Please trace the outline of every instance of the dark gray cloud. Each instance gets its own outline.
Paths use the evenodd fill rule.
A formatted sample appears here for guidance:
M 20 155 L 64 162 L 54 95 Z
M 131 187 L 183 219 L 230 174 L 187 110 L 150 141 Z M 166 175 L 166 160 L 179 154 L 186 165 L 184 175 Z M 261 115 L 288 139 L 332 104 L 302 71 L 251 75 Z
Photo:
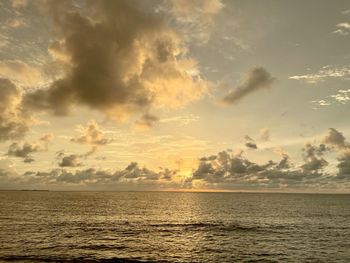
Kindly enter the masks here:
M 271 166 L 276 165 L 272 162 L 269 162 L 263 165 L 259 165 L 241 156 L 233 155 L 226 151 L 223 151 L 218 153 L 216 158 L 201 158 L 198 168 L 194 171 L 193 175 L 193 179 L 196 180 L 201 179 L 213 183 L 234 181 L 239 178 L 243 178 L 250 174 L 254 174 L 262 171 L 269 168 Z
M 328 134 L 324 139 L 324 143 L 334 146 L 338 147 L 339 148 L 344 148 L 349 146 L 349 144 L 345 142 L 345 138 L 342 133 L 333 128 L 330 128 Z
M 328 165 L 328 162 L 323 158 L 321 158 L 311 157 L 307 159 L 307 161 L 300 167 L 306 172 L 308 172 L 317 171 L 323 168 Z
M 202 182 L 204 187 L 213 188 L 211 187 L 230 189 L 274 189 L 289 188 L 293 189 L 306 188 L 334 188 L 337 182 L 341 181 L 346 183 L 342 187 L 346 187 L 350 174 L 350 152 L 348 148 L 338 148 L 338 171 L 332 174 L 324 170 L 328 163 L 324 156 L 335 148 L 328 147 L 325 143 L 317 144 L 306 143 L 302 149 L 302 155 L 304 162 L 298 165 L 293 164 L 289 155 L 283 151 L 281 154 L 282 158 L 277 163 L 271 160 L 263 164 L 257 164 L 244 157 L 242 152 L 239 156 L 227 151 L 223 151 L 209 157 L 202 157 L 197 168 L 194 171 L 190 182 L 197 181 Z M 345 138 L 341 138 L 340 145 L 346 145 Z M 254 140 L 248 136 L 244 137 L 248 142 Z
M 337 178 L 340 179 L 345 179 L 350 180 L 350 149 L 348 149 L 342 153 L 338 158 L 339 164 L 338 162 L 337 168 L 338 166 L 338 171 Z
M 118 176 L 121 178 L 130 179 L 135 179 L 145 181 L 154 180 L 158 180 L 163 179 L 167 181 L 171 180 L 174 175 L 176 175 L 176 171 L 174 170 L 166 169 L 162 169 L 158 172 L 153 171 L 144 167 L 139 167 L 138 163 L 134 162 L 132 162 L 123 170 L 118 172 Z
M 222 151 L 215 155 L 200 158 L 199 166 L 194 170 L 190 183 L 201 182 L 204 188 L 243 189 L 280 189 L 284 188 L 297 189 L 323 189 L 346 188 L 350 187 L 350 149 L 342 133 L 334 129 L 330 129 L 326 138 L 322 140 L 320 144 L 316 144 L 306 143 L 302 149 L 303 163 L 296 165 L 292 162 L 290 156 L 284 152 L 281 153 L 282 158 L 277 163 L 271 160 L 263 164 L 257 164 L 244 157 L 243 154 L 235 155 L 227 151 Z M 337 171 L 331 172 L 325 169 L 329 164 L 325 157 L 328 153 L 336 151 L 338 156 Z M 245 136 L 246 141 L 254 141 L 249 136 Z
M 87 169 L 75 171 L 76 172 L 69 172 L 65 170 L 54 170 L 49 173 L 49 176 L 53 176 L 51 175 L 55 173 L 57 174 L 56 178 L 56 182 L 63 183 L 78 184 L 83 183 L 87 183 L 93 180 L 97 179 L 102 181 L 107 179 L 108 180 L 112 180 L 114 176 L 105 171 L 99 171 L 92 168 Z
M 245 76 L 240 85 L 226 95 L 222 100 L 226 104 L 233 104 L 237 102 L 246 96 L 258 90 L 263 89 L 270 88 L 272 84 L 275 80 L 263 67 L 257 67 L 250 70 Z
M 303 152 L 305 157 L 307 158 L 312 157 L 318 155 L 316 156 L 321 156 L 325 154 L 327 152 L 331 150 L 331 149 L 324 144 L 322 143 L 318 145 L 313 145 L 309 143 L 306 143 L 302 149 Z
M 174 178 L 177 174 L 176 170 L 167 169 L 162 168 L 158 171 L 154 171 L 140 166 L 136 163 L 130 163 L 127 167 L 121 170 L 112 171 L 108 170 L 100 170 L 91 168 L 73 171 L 68 171 L 65 169 L 56 169 L 46 172 L 35 172 L 29 171 L 23 174 L 20 179 L 22 184 L 40 184 L 61 185 L 65 186 L 68 185 L 81 185 L 98 187 L 99 186 L 109 187 L 112 189 L 117 189 L 121 187 L 128 187 L 125 189 L 150 188 L 165 188 L 170 187 L 181 188 L 181 182 L 174 182 Z M 16 183 L 20 183 L 18 177 Z M 0 176 L 2 171 L 0 168 Z
M 245 146 L 250 149 L 256 150 L 258 148 L 257 145 L 253 139 L 247 135 L 245 137 Z
M 24 162 L 29 163 L 34 161 L 33 156 L 32 158 L 32 153 L 39 151 L 40 147 L 39 145 L 34 143 L 32 144 L 26 142 L 22 144 L 16 143 L 18 142 L 13 142 L 9 147 L 7 154 L 9 156 L 23 158 Z
M 58 164 L 61 167 L 76 167 L 81 166 L 83 165 L 81 161 L 81 156 L 79 155 L 73 154 L 69 154 L 71 155 L 63 156 L 62 158 Z
M 255 142 L 246 142 L 245 145 L 247 148 L 252 149 L 257 149 L 258 148 Z
M 282 153 L 282 158 L 276 166 L 275 168 L 278 170 L 282 170 L 289 169 L 293 167 L 293 165 L 290 159 L 290 156 L 288 154 L 284 153 Z
M 21 94 L 18 88 L 9 80 L 0 78 L 0 136 L 0 142 L 3 141 L 22 138 L 29 129 L 32 122 L 30 115 L 21 107 Z
M 44 110 L 51 110 L 57 114 L 67 114 L 72 105 L 83 105 L 103 112 L 112 118 L 119 119 L 136 112 L 146 113 L 152 106 L 159 107 L 176 107 L 197 99 L 206 91 L 206 84 L 197 73 L 196 63 L 193 59 L 186 56 L 186 50 L 182 37 L 167 25 L 164 20 L 153 13 L 148 13 L 140 8 L 136 2 L 123 0 L 117 1 L 99 0 L 101 1 L 87 1 L 83 8 L 78 8 L 70 1 L 48 1 L 47 9 L 54 22 L 54 31 L 56 40 L 50 47 L 50 51 L 56 59 L 61 60 L 65 73 L 64 77 L 56 81 L 48 89 L 40 89 L 26 95 L 24 104 L 31 109 Z
M 321 169 L 328 165 L 328 163 L 325 159 L 321 157 L 325 152 L 329 151 L 329 150 L 325 144 L 315 145 L 313 145 L 309 143 L 307 143 L 302 149 L 303 155 L 305 162 L 302 166 L 301 168 L 305 171 L 316 171 Z
M 49 145 L 52 141 L 54 139 L 54 135 L 51 133 L 49 133 L 44 135 L 36 142 L 31 143 L 27 142 L 19 143 L 21 142 L 15 142 L 11 143 L 8 149 L 7 155 L 10 156 L 14 157 L 23 158 L 23 161 L 27 163 L 32 163 L 30 162 L 36 161 L 35 160 L 32 155 L 36 152 L 45 150 L 46 152 L 48 149 Z

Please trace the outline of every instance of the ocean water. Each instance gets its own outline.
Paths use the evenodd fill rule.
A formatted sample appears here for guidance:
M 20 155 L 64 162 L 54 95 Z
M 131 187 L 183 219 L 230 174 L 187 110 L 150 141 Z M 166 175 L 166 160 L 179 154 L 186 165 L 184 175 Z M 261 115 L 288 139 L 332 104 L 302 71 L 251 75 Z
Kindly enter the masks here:
M 5 262 L 165 262 L 350 262 L 350 195 L 239 193 L 183 193 L 161 192 L 49 192 L 27 191 L 1 191 L 0 196 L 0 261 Z

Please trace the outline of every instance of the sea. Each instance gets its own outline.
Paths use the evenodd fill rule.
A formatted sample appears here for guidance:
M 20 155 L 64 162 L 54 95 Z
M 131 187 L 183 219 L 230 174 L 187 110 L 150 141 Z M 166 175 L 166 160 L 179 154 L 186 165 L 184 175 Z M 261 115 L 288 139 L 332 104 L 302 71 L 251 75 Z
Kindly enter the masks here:
M 44 191 L 0 191 L 0 262 L 328 262 L 350 262 L 350 195 L 342 194 L 232 193 L 154 192 L 66 192 Z

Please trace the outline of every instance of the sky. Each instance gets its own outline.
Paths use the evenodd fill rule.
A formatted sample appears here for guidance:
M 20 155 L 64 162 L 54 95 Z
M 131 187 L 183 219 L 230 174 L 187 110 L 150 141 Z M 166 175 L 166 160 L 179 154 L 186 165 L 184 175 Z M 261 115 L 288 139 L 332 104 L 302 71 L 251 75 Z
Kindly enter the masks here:
M 350 186 L 350 62 L 350 3 L 346 0 L 327 1 L 323 0 L 296 1 L 258 0 L 150 0 L 146 1 L 68 0 L 13 0 L 0 2 L 0 189 L 98 190 L 254 191 L 303 192 L 350 192 Z

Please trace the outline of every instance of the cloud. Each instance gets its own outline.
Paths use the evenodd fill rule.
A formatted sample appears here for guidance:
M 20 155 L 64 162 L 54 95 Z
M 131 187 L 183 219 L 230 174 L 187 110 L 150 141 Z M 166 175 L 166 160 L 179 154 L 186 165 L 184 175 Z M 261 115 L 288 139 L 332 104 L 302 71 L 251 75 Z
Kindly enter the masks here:
M 260 189 L 316 189 L 320 191 L 322 189 L 349 189 L 350 185 L 350 148 L 342 134 L 336 130 L 332 128 L 327 136 L 318 144 L 306 143 L 302 149 L 303 162 L 299 164 L 292 163 L 289 154 L 283 151 L 279 152 L 282 158 L 276 162 L 271 160 L 263 164 L 256 163 L 244 157 L 243 153 L 237 154 L 227 151 L 218 152 L 218 154 L 200 158 L 197 168 L 193 171 L 193 175 L 189 180 L 192 187 L 226 189 L 245 189 L 249 190 Z M 338 170 L 331 171 L 327 167 L 329 163 L 325 158 L 326 154 L 335 150 L 338 155 L 336 166 Z M 335 148 L 329 146 L 337 146 Z
M 17 139 L 22 138 L 29 129 L 33 122 L 33 120 L 26 110 L 25 112 L 21 106 L 21 101 L 22 97 L 20 92 L 18 88 L 9 80 L 0 78 L 0 136 L 0 142 L 12 139 Z
M 324 82 L 326 79 L 333 78 L 342 78 L 350 76 L 350 68 L 345 66 L 343 67 L 337 67 L 335 66 L 327 65 L 323 67 L 316 73 L 301 75 L 290 76 L 289 79 L 306 81 L 304 82 L 311 84 L 315 84 L 320 82 Z
M 337 27 L 342 28 L 350 29 L 350 24 L 348 23 L 344 23 L 346 22 L 337 24 Z
M 320 183 L 326 176 L 316 169 L 308 169 L 301 167 L 292 167 L 288 155 L 284 155 L 282 159 L 278 162 L 269 161 L 264 164 L 258 164 L 247 159 L 240 155 L 232 155 L 226 151 L 223 151 L 218 154 L 216 158 L 204 159 L 200 162 L 191 179 L 193 183 L 199 182 L 202 187 L 207 188 L 234 189 L 275 189 L 290 188 L 294 189 L 311 187 L 316 184 Z
M 328 165 L 328 163 L 324 158 L 320 158 L 312 157 L 308 159 L 301 167 L 302 168 L 304 172 L 308 172 L 317 171 L 324 168 L 324 167 Z
M 338 102 L 339 102 L 343 104 L 349 103 L 350 99 L 350 89 L 346 90 L 340 89 L 338 92 L 338 94 L 333 95 L 329 96 L 333 98 Z
M 270 139 L 270 130 L 267 128 L 262 128 L 260 131 L 260 139 L 263 141 L 269 141 Z
M 247 158 L 242 151 L 237 153 L 231 150 L 225 150 L 213 155 L 205 156 L 199 159 L 198 164 L 193 170 L 192 174 L 184 176 L 180 171 L 164 168 L 153 170 L 141 166 L 136 162 L 132 162 L 123 169 L 114 171 L 89 168 L 80 170 L 79 167 L 83 165 L 80 160 L 81 155 L 73 154 L 65 155 L 62 151 L 56 155 L 60 160 L 59 164 L 60 168 L 45 172 L 27 172 L 22 175 L 17 175 L 13 170 L 9 178 L 6 174 L 7 169 L 5 163 L 2 171 L 0 159 L 0 176 L 5 179 L 1 181 L 1 185 L 10 185 L 11 182 L 15 185 L 43 185 L 63 188 L 68 185 L 78 185 L 92 189 L 154 189 L 182 189 L 186 188 L 201 189 L 280 190 L 284 189 L 309 191 L 336 190 L 344 191 L 350 189 L 350 152 L 345 139 L 331 129 L 329 134 L 337 134 L 328 137 L 327 144 L 322 138 L 318 144 L 306 143 L 302 149 L 303 162 L 293 163 L 289 154 L 281 150 L 277 151 L 281 157 L 276 161 L 272 160 L 262 163 L 258 163 Z M 331 167 L 327 167 L 329 162 L 325 158 L 334 151 L 338 154 Z M 75 172 L 72 168 L 78 168 Z M 10 177 L 16 179 L 11 181 Z M 329 170 L 333 166 L 334 170 Z M 336 147 L 329 146 L 340 145 Z
M 339 23 L 335 26 L 338 28 L 334 31 L 333 32 L 333 33 L 343 35 L 348 35 L 350 32 L 350 23 L 344 22 L 343 23 Z
M 345 138 L 343 134 L 335 129 L 333 128 L 329 128 L 328 133 L 328 135 L 324 138 L 323 142 L 330 145 L 335 146 L 339 148 L 345 148 L 349 146 L 349 144 L 345 142 Z
M 270 88 L 275 79 L 262 67 L 257 67 L 250 70 L 245 76 L 240 85 L 230 92 L 222 99 L 223 103 L 228 104 L 234 104 L 248 95 L 258 90 Z
M 166 169 L 163 173 L 163 171 L 159 172 L 155 172 L 144 167 L 142 168 L 139 167 L 138 163 L 134 162 L 132 162 L 123 170 L 119 172 L 118 173 L 119 178 L 145 180 L 158 180 L 162 178 L 162 179 L 171 180 L 172 175 L 176 172 L 170 171 L 172 170 Z
M 28 25 L 26 20 L 23 18 L 13 18 L 15 19 L 10 19 L 6 21 L 7 26 L 11 27 L 12 28 L 17 28 L 26 27 Z
M 302 149 L 304 157 L 305 163 L 300 167 L 306 172 L 308 172 L 317 171 L 324 168 L 324 167 L 328 165 L 328 163 L 325 159 L 321 157 L 326 152 L 330 150 L 325 144 L 320 144 L 319 146 L 310 144 L 311 143 L 306 143 L 304 147 Z
M 284 170 L 291 169 L 293 166 L 293 164 L 292 164 L 290 156 L 286 153 L 281 153 L 282 159 L 277 164 L 275 168 L 278 170 Z
M 43 74 L 41 72 L 38 68 L 29 65 L 19 60 L 4 60 L 0 62 L 0 77 L 4 78 L 8 78 L 16 84 L 23 87 L 35 87 L 43 84 L 44 80 Z
M 173 117 L 163 118 L 159 121 L 162 123 L 167 123 L 174 122 L 178 123 L 178 124 L 183 126 L 191 124 L 191 123 L 199 121 L 200 117 L 192 114 L 188 114 L 190 115 L 175 116 Z
M 323 143 L 332 146 L 332 150 L 335 150 L 338 156 L 337 155 L 338 165 L 337 163 L 338 172 L 334 178 L 338 180 L 342 180 L 346 182 L 350 177 L 350 145 L 346 140 L 345 136 L 339 131 L 333 128 L 329 128 L 328 133 L 323 140 Z
M 22 143 L 16 142 L 11 143 L 8 149 L 7 154 L 9 156 L 15 157 L 22 158 L 24 162 L 29 163 L 34 161 L 34 159 L 32 156 L 33 153 L 43 150 L 48 150 L 49 145 L 52 141 L 54 139 L 54 135 L 52 133 L 48 133 L 41 137 L 38 141 L 33 143 L 25 142 Z
M 344 90 L 346 89 L 340 89 L 337 94 L 334 94 L 326 97 L 331 98 L 326 100 L 327 99 L 315 100 L 311 102 L 319 106 L 329 106 L 335 103 L 340 103 L 344 105 L 350 102 L 350 89 Z
M 82 127 L 80 127 L 80 136 L 75 137 L 71 139 L 71 141 L 76 143 L 88 145 L 91 145 L 91 150 L 85 154 L 85 158 L 86 157 L 93 154 L 97 151 L 99 147 L 106 145 L 113 141 L 110 139 L 108 139 L 104 137 L 104 133 L 100 128 L 96 121 L 90 121 L 87 126 L 86 128 Z
M 313 145 L 309 143 L 306 143 L 302 149 L 304 156 L 305 160 L 306 159 L 317 156 L 321 156 L 325 153 L 330 150 L 325 144 L 321 144 L 317 146 L 318 145 Z
M 37 152 L 40 148 L 40 146 L 39 145 L 34 143 L 32 144 L 26 142 L 22 144 L 16 143 L 18 142 L 13 142 L 9 147 L 7 154 L 9 156 L 23 158 L 23 161 L 27 163 L 33 162 L 34 160 L 31 154 Z
M 254 150 L 258 148 L 255 142 L 252 138 L 247 135 L 245 137 L 245 146 L 250 149 L 253 149 Z
M 53 141 L 55 137 L 53 133 L 51 132 L 49 133 L 48 133 L 41 137 L 40 140 L 43 144 L 44 142 L 45 148 L 47 151 L 48 149 L 49 144 Z
M 0 185 L 1 189 L 13 189 L 11 186 L 11 182 L 16 181 L 14 182 L 18 182 L 18 179 L 19 177 L 12 161 L 7 158 L 1 158 L 0 156 Z
M 46 134 L 41 137 L 40 140 L 44 142 L 52 142 L 55 137 L 53 133 L 51 132 L 50 132 Z
M 71 139 L 72 142 L 74 142 L 82 144 L 87 144 L 97 146 L 105 145 L 111 142 L 111 140 L 104 137 L 104 133 L 100 128 L 98 124 L 94 120 L 89 122 L 86 128 L 82 127 L 80 127 L 80 131 L 81 135 Z
M 274 164 L 270 163 L 261 166 L 246 159 L 240 155 L 231 155 L 228 151 L 223 151 L 218 153 L 215 159 L 213 157 L 204 159 L 202 158 L 198 168 L 194 171 L 193 176 L 194 180 L 202 179 L 209 182 L 215 183 L 224 182 L 235 181 L 235 179 L 242 178 L 251 173 L 256 173 L 265 169 Z
M 331 105 L 331 103 L 324 100 L 315 100 L 311 102 L 319 106 L 327 106 Z M 316 109 L 318 108 L 314 108 L 312 109 Z
M 80 159 L 80 156 L 75 154 L 71 154 L 67 156 L 64 156 L 58 164 L 61 167 L 76 167 L 81 166 L 83 165 Z
M 257 149 L 258 148 L 256 144 L 257 143 L 251 142 L 246 142 L 245 145 L 247 148 L 252 149 Z
M 12 6 L 14 8 L 21 8 L 26 6 L 27 4 L 27 0 L 11 0 Z
M 21 175 L 17 175 L 16 180 L 11 180 L 11 178 L 3 178 L 2 183 L 6 183 L 5 179 L 15 187 L 20 187 L 32 185 L 49 185 L 55 187 L 61 187 L 58 189 L 66 189 L 67 186 L 75 186 L 80 185 L 84 187 L 105 187 L 101 189 L 131 189 L 138 190 L 153 189 L 182 188 L 183 183 L 181 180 L 178 182 L 174 181 L 174 177 L 178 174 L 176 170 L 164 169 L 162 168 L 157 171 L 150 170 L 144 167 L 140 167 L 137 163 L 130 163 L 127 167 L 121 170 L 117 170 L 113 171 L 109 170 L 100 170 L 91 168 L 73 171 L 68 171 L 65 169 L 55 169 L 45 172 L 40 172 L 28 171 Z M 1 167 L 1 159 L 0 162 L 0 177 L 2 176 Z M 5 172 L 3 176 L 7 176 Z
M 345 179 L 349 180 L 350 178 L 350 149 L 348 149 L 342 153 L 338 158 L 339 164 L 338 162 L 337 168 L 338 166 L 338 171 L 337 178 L 340 179 Z
M 99 110 L 111 118 L 116 119 L 126 118 L 130 114 L 138 113 L 145 114 L 153 107 L 158 108 L 177 108 L 200 98 L 207 91 L 208 83 L 202 80 L 195 60 L 187 55 L 187 51 L 182 37 L 166 24 L 164 20 L 159 17 L 140 9 L 133 1 L 89 1 L 84 8 L 77 8 L 69 1 L 50 1 L 48 6 L 49 14 L 53 17 L 55 37 L 56 41 L 50 46 L 50 50 L 64 55 L 68 61 L 65 65 L 65 73 L 64 77 L 56 81 L 47 89 L 40 89 L 27 94 L 25 98 L 25 105 L 31 109 L 42 110 L 50 110 L 56 114 L 66 115 L 72 106 L 80 105 Z
M 215 159 L 212 157 L 205 159 L 202 158 L 198 168 L 194 171 L 193 176 L 194 180 L 202 179 L 208 182 L 214 183 L 227 182 L 234 180 L 234 177 L 240 178 L 245 176 L 246 174 L 255 173 L 264 169 L 271 164 L 269 163 L 266 165 L 260 166 L 244 158 L 240 155 L 231 155 L 228 151 L 223 151 L 218 153 Z
M 170 6 L 167 6 L 165 11 L 169 14 L 175 18 L 175 22 L 177 26 L 181 31 L 185 33 L 187 40 L 194 44 L 198 44 L 202 45 L 207 43 L 210 39 L 212 30 L 213 30 L 215 22 L 215 18 L 220 12 L 224 8 L 224 4 L 219 0 L 173 0 L 168 2 Z
M 159 121 L 159 119 L 158 117 L 148 113 L 142 115 L 141 119 L 140 119 L 135 122 L 135 127 L 138 129 L 143 130 L 147 130 L 153 126 L 154 126 L 155 123 Z
M 14 172 L 15 170 L 13 168 L 13 163 L 7 158 L 0 157 L 0 171 L 3 171 L 0 176 L 2 176 L 7 173 L 6 172 L 7 170 L 10 174 L 10 171 Z

